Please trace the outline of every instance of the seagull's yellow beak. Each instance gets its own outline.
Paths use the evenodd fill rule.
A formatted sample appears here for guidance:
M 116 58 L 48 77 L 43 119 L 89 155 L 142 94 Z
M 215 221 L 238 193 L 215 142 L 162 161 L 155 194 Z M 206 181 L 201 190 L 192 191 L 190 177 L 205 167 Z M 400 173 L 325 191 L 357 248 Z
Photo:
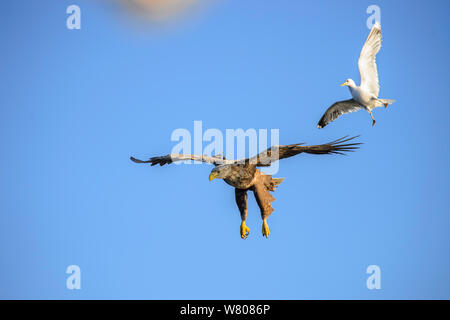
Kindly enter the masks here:
M 216 172 L 211 172 L 209 176 L 209 181 L 211 181 L 217 177 L 218 173 Z
M 340 85 L 341 86 L 346 86 L 346 82 L 345 82 Z

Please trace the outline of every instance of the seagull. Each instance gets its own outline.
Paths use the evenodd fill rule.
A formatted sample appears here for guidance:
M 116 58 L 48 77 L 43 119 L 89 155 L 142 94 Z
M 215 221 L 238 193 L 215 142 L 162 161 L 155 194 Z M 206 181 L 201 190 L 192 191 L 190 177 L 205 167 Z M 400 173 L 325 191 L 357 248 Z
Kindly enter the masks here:
M 323 128 L 329 123 L 335 120 L 343 114 L 354 112 L 363 108 L 369 112 L 372 118 L 372 127 L 376 122 L 371 111 L 375 108 L 383 106 L 386 108 L 389 104 L 395 103 L 395 100 L 389 99 L 382 99 L 378 98 L 379 92 L 379 82 L 376 61 L 376 55 L 379 51 L 381 47 L 381 26 L 377 21 L 372 28 L 366 41 L 361 51 L 358 63 L 361 79 L 361 85 L 358 87 L 352 79 L 348 79 L 340 86 L 348 86 L 353 99 L 336 102 L 328 108 L 316 126 L 319 128 Z

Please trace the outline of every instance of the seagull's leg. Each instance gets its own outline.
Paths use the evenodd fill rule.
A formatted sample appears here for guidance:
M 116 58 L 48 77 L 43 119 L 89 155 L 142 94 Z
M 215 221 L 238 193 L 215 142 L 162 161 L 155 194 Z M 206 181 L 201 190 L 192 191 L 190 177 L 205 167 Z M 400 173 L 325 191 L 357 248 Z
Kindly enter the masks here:
M 262 227 L 262 231 L 263 237 L 264 235 L 267 239 L 270 233 L 269 227 L 266 221 L 266 219 L 265 220 L 264 218 Z
M 369 112 L 373 121 L 372 124 L 372 126 L 374 126 L 376 122 L 376 121 L 373 116 L 371 110 L 369 110 Z

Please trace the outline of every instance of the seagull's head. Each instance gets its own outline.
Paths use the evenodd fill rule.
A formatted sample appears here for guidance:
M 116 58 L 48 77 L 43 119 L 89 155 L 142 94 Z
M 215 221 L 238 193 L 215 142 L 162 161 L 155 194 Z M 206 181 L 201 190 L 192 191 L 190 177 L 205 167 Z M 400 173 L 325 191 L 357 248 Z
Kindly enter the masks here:
M 344 83 L 341 84 L 341 86 L 356 87 L 356 86 L 355 82 L 351 79 L 347 79 Z
M 231 165 L 227 164 L 225 165 L 220 165 L 213 168 L 209 176 L 209 181 L 211 181 L 214 179 L 225 179 L 231 176 L 232 174 L 232 170 Z

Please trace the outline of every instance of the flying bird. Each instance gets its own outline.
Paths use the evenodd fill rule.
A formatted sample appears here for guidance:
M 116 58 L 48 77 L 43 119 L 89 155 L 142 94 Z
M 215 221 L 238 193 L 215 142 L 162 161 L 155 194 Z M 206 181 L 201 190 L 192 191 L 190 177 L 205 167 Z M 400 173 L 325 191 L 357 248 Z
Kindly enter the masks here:
M 285 178 L 273 178 L 272 175 L 265 174 L 256 168 L 269 166 L 274 162 L 282 159 L 291 157 L 301 153 L 318 154 L 341 154 L 352 151 L 359 148 L 360 143 L 348 142 L 356 137 L 348 138 L 343 136 L 343 138 L 324 144 L 319 145 L 303 146 L 301 143 L 288 145 L 273 146 L 257 155 L 253 157 L 239 160 L 228 160 L 220 156 L 170 154 L 165 156 L 153 157 L 145 161 L 130 157 L 131 160 L 136 163 L 148 163 L 152 166 L 159 164 L 161 166 L 179 161 L 191 160 L 209 163 L 215 165 L 209 176 L 210 182 L 214 179 L 222 179 L 228 184 L 235 188 L 235 200 L 239 210 L 241 218 L 240 233 L 242 239 L 246 239 L 250 231 L 246 224 L 247 212 L 247 193 L 249 190 L 253 192 L 257 203 L 260 209 L 261 217 L 263 221 L 262 228 L 262 234 L 267 238 L 270 232 L 266 219 L 271 215 L 274 210 L 271 204 L 275 199 L 270 192 L 274 192 L 276 188 Z
M 383 106 L 386 108 L 389 104 L 395 103 L 395 100 L 389 99 L 382 99 L 378 98 L 379 92 L 379 82 L 376 61 L 376 55 L 379 51 L 381 47 L 381 25 L 377 22 L 372 28 L 366 41 L 361 51 L 358 63 L 358 67 L 360 72 L 361 82 L 361 86 L 356 86 L 355 82 L 351 79 L 347 79 L 341 86 L 348 86 L 353 98 L 351 99 L 337 102 L 327 109 L 317 125 L 318 128 L 323 128 L 329 123 L 335 120 L 343 114 L 354 112 L 363 108 L 367 110 L 372 118 L 372 127 L 376 122 L 371 111 L 375 108 Z

